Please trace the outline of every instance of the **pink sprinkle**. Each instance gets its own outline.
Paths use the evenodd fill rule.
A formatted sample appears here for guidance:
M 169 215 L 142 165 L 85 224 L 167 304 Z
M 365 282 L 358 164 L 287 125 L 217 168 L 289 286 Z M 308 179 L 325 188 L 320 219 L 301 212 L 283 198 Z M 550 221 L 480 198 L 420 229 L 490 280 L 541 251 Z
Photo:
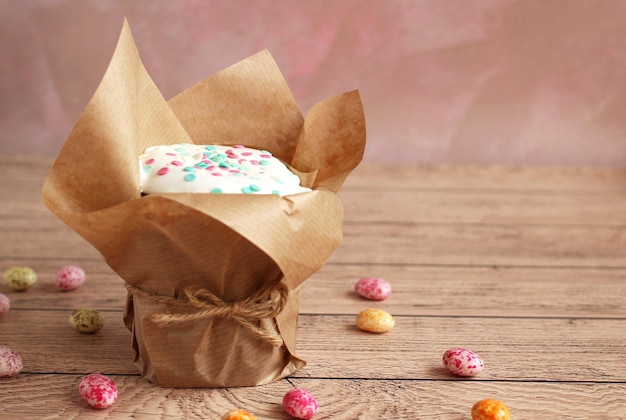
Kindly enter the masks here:
M 270 158 L 273 157 L 269 154 L 260 154 L 260 157 L 265 158 Z
M 238 157 L 239 156 L 233 153 L 227 153 L 227 157 L 231 159 L 237 159 Z
M 208 160 L 202 160 L 203 163 L 209 164 L 213 163 L 212 161 Z
M 259 165 L 259 161 L 257 160 L 250 160 L 250 163 L 253 165 Z
M 233 148 L 245 148 L 245 146 L 240 144 L 235 144 L 237 145 L 233 145 Z
M 166 155 L 171 156 L 177 156 L 177 155 L 176 153 L 168 152 L 167 151 Z
M 211 171 L 215 169 L 215 166 L 213 165 L 211 166 L 206 167 L 206 170 L 210 170 Z
M 153 164 L 155 160 L 154 158 L 151 158 L 145 161 L 146 166 L 147 165 Z
M 222 176 L 222 173 L 218 172 L 212 172 L 211 175 L 216 176 Z
M 182 166 L 182 162 L 176 160 L 172 160 L 174 161 L 171 161 L 171 164 L 175 166 Z
M 245 159 L 239 159 L 238 162 L 239 164 L 243 164 L 241 163 L 248 161 Z
M 235 169 L 231 170 L 228 171 L 231 173 L 240 173 L 240 171 Z
M 157 172 L 157 174 L 163 176 L 161 175 L 165 175 L 170 172 L 168 167 L 161 167 Z
M 244 156 L 250 156 L 254 154 L 251 152 L 242 152 L 241 155 Z

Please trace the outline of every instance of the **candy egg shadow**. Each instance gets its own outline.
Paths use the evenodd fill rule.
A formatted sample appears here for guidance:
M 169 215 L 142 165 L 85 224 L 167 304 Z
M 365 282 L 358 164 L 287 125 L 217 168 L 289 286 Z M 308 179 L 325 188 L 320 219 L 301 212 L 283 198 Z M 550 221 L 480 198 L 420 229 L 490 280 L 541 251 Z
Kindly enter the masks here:
M 461 380 L 470 380 L 475 379 L 477 375 L 471 376 L 463 376 L 457 375 L 453 373 L 448 370 L 443 366 L 433 366 L 427 369 L 428 374 L 438 378 L 444 379 Z

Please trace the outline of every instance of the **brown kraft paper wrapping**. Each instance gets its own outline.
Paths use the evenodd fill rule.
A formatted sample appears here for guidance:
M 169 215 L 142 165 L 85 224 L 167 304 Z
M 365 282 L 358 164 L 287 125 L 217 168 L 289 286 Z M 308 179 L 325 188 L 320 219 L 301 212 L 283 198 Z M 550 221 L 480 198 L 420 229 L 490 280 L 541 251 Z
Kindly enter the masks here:
M 365 123 L 358 91 L 344 93 L 318 103 L 303 118 L 284 79 L 268 51 L 262 51 L 203 80 L 167 102 L 149 77 L 140 59 L 128 25 L 125 21 L 118 44 L 103 80 L 68 137 L 45 182 L 42 193 L 45 205 L 57 216 L 100 251 L 109 266 L 124 280 L 129 290 L 124 321 L 131 332 L 135 366 L 146 379 L 165 387 L 223 387 L 260 385 L 288 376 L 306 364 L 295 353 L 298 316 L 298 287 L 323 265 L 342 239 L 343 208 L 336 194 L 349 172 L 360 163 L 365 143 Z M 281 197 L 273 195 L 140 194 L 138 157 L 148 146 L 186 142 L 200 144 L 240 144 L 268 151 L 291 166 L 311 192 Z

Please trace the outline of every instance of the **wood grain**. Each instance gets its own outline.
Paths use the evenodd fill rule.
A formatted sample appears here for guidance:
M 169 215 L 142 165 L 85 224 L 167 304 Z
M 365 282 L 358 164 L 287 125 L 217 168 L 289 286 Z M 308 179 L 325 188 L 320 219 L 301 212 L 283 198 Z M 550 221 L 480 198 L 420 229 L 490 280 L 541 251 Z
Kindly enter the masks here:
M 256 414 L 258 419 L 289 419 L 280 404 L 283 394 L 295 386 L 311 390 L 323 406 L 314 419 L 470 419 L 470 407 L 481 398 L 494 397 L 506 402 L 516 419 L 626 419 L 626 281 L 626 170 L 599 168 L 538 168 L 430 166 L 386 167 L 366 164 L 355 171 L 340 194 L 345 208 L 344 242 L 320 271 L 307 281 L 301 293 L 298 352 L 309 364 L 289 378 L 261 387 L 230 389 L 167 389 L 150 384 L 138 375 L 132 363 L 130 334 L 121 321 L 126 293 L 124 282 L 106 265 L 96 250 L 47 211 L 39 194 L 53 159 L 30 157 L 0 157 L 3 168 L 0 180 L 0 269 L 22 264 L 36 269 L 40 280 L 27 292 L 15 293 L 0 283 L 0 292 L 11 297 L 12 309 L 0 319 L 0 343 L 18 350 L 25 361 L 24 372 L 17 377 L 0 379 L 0 418 L 21 419 L 133 418 L 137 419 L 218 418 L 231 408 L 242 407 Z M 120 389 L 120 399 L 111 409 L 92 411 L 75 391 L 81 375 L 97 371 L 111 375 Z M 485 359 L 486 369 L 476 378 L 456 378 L 443 369 L 440 356 L 451 346 L 465 346 L 478 352 Z M 386 309 L 396 317 L 396 328 L 384 335 L 363 333 L 354 326 L 355 313 L 370 306 Z M 67 320 L 73 308 L 92 307 L 104 312 L 107 324 L 98 334 L 84 335 L 70 329 Z M 393 294 L 384 302 L 367 302 L 353 293 L 354 282 L 364 276 L 380 276 L 392 282 Z M 53 284 L 57 269 L 75 263 L 87 271 L 87 283 L 75 292 L 59 292 Z

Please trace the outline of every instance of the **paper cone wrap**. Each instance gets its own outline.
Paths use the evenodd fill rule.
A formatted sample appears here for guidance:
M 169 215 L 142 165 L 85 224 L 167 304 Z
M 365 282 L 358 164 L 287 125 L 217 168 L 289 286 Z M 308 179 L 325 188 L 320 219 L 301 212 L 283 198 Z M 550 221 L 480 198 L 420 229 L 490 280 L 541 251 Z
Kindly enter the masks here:
M 348 174 L 362 159 L 365 140 L 364 118 L 358 91 L 348 92 L 318 103 L 303 118 L 274 60 L 265 50 L 201 81 L 169 101 L 165 101 L 142 64 L 126 21 L 113 57 L 101 83 L 67 139 L 43 187 L 43 200 L 50 210 L 97 249 L 129 288 L 124 320 L 131 333 L 136 365 L 143 377 L 164 387 L 220 387 L 260 385 L 288 376 L 306 364 L 295 353 L 298 316 L 298 290 L 301 284 L 323 265 L 342 239 L 343 208 L 336 194 Z M 150 145 L 184 143 L 240 145 L 267 150 L 291 166 L 311 192 L 288 196 L 172 193 L 140 195 L 138 156 Z

